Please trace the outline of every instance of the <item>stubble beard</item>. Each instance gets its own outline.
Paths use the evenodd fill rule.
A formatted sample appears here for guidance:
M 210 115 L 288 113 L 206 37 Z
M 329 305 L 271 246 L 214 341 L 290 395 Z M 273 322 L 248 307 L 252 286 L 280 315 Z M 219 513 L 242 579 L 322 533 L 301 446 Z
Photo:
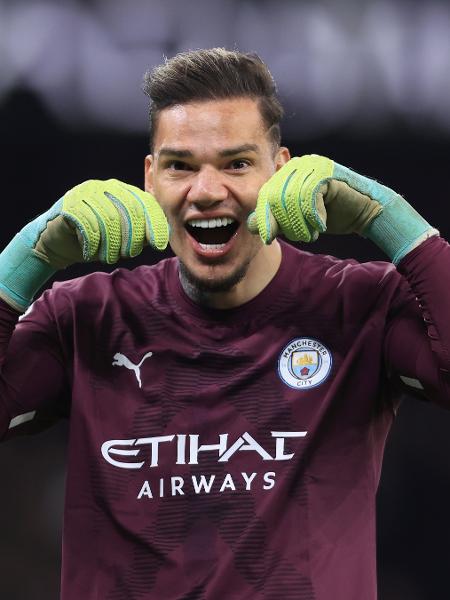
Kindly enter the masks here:
M 243 280 L 248 270 L 251 260 L 254 258 L 251 256 L 241 265 L 233 271 L 230 275 L 220 278 L 200 278 L 190 271 L 186 265 L 179 259 L 179 274 L 181 283 L 184 290 L 191 299 L 200 304 L 206 305 L 210 303 L 210 299 L 216 294 L 227 292 L 231 290 L 241 281 Z

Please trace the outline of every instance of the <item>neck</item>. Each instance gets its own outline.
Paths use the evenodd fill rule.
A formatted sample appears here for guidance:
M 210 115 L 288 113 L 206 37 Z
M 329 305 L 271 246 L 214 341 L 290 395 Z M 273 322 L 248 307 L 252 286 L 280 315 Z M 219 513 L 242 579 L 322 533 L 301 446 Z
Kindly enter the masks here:
M 249 301 L 258 295 L 270 282 L 277 272 L 281 263 L 282 254 L 280 245 L 276 239 L 270 246 L 262 246 L 258 252 L 251 261 L 244 276 L 238 283 L 228 290 L 224 291 L 209 291 L 198 287 L 188 279 L 184 270 L 180 268 L 180 281 L 183 288 L 188 297 L 199 305 L 220 309 L 230 309 L 241 305 Z

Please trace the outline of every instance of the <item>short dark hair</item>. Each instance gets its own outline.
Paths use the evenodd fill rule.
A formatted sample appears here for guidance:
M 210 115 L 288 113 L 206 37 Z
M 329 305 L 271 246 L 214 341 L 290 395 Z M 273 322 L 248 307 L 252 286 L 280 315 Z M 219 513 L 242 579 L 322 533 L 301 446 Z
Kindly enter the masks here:
M 267 127 L 269 136 L 275 148 L 279 147 L 281 141 L 280 122 L 283 115 L 283 109 L 277 95 L 276 84 L 268 68 L 257 54 L 229 50 L 222 48 L 211 48 L 179 53 L 144 75 L 143 91 L 150 99 L 150 147 L 153 152 L 154 135 L 159 114 L 163 109 L 176 105 L 196 101 L 246 97 L 254 99 L 258 103 L 262 118 Z

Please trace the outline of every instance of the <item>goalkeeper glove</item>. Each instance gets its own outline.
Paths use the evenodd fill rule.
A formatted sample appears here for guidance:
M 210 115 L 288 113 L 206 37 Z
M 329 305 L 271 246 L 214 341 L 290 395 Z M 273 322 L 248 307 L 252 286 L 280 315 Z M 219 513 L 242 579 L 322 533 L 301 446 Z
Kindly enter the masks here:
M 260 190 L 255 211 L 248 218 L 248 228 L 254 233 L 259 233 L 264 243 L 270 244 L 280 230 L 289 240 L 309 242 L 316 240 L 320 233 L 326 232 L 337 234 L 358 233 L 368 238 L 378 245 L 396 265 L 410 251 L 428 237 L 439 234 L 437 230 L 432 228 L 409 203 L 391 189 L 359 174 L 327 158 L 316 155 L 306 155 L 291 159 L 264 184 Z
M 169 226 L 163 211 L 153 196 L 137 188 L 114 179 L 105 181 L 89 180 L 71 189 L 47 211 L 25 226 L 13 239 L 0 255 L 0 296 L 10 305 L 21 312 L 27 308 L 40 288 L 57 270 L 78 262 L 102 261 L 111 264 L 117 262 L 120 257 L 133 257 L 139 254 L 146 243 L 159 250 L 165 250 L 169 237 Z

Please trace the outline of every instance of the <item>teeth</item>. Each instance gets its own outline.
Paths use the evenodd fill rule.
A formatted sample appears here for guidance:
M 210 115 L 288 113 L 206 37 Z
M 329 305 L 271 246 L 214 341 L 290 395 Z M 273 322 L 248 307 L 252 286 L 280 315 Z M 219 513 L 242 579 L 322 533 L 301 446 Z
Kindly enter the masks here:
M 223 248 L 226 244 L 225 243 L 221 244 L 207 244 L 199 243 L 199 244 L 203 250 L 208 250 L 206 251 L 213 250 L 219 250 Z
M 193 219 L 187 222 L 191 227 L 209 228 L 213 228 L 226 226 L 234 222 L 234 219 L 227 217 L 221 217 L 223 218 L 205 219 Z

